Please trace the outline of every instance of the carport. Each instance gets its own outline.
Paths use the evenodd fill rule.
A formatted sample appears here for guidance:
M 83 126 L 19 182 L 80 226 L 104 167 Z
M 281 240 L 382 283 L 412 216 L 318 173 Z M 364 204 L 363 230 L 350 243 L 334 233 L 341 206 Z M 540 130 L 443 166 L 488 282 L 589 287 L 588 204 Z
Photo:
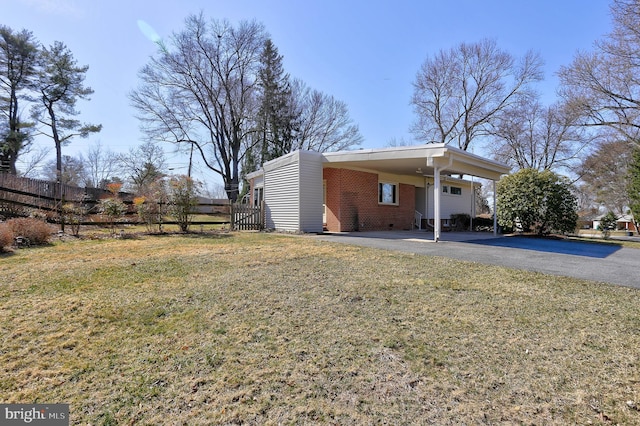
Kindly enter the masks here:
M 510 167 L 505 164 L 481 157 L 463 150 L 443 144 L 428 144 L 424 145 L 386 149 L 347 151 L 323 153 L 323 167 L 337 167 L 370 170 L 393 175 L 421 176 L 425 179 L 433 176 L 434 200 L 433 207 L 434 227 L 433 240 L 437 242 L 441 237 L 441 180 L 442 176 L 463 175 L 472 176 L 492 181 L 495 194 L 495 183 L 501 176 L 509 173 Z M 496 218 L 494 214 L 494 234 L 497 228 Z M 497 210 L 494 196 L 493 211 Z M 429 186 L 425 185 L 425 194 Z M 430 207 L 426 206 L 425 211 Z

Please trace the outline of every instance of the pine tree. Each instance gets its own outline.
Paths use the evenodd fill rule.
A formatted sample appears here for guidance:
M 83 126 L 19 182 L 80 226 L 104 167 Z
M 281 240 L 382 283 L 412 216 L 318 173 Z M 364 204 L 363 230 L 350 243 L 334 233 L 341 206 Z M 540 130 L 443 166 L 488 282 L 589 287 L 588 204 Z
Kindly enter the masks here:
M 2 121 L 0 121 L 0 171 L 6 171 L 12 174 L 17 174 L 16 162 L 21 152 L 29 145 L 31 137 L 30 131 L 31 123 L 25 123 L 21 121 L 19 103 L 22 92 L 30 88 L 35 72 L 38 48 L 37 42 L 30 31 L 24 30 L 20 32 L 14 32 L 8 27 L 0 25 L 0 106 Z
M 53 139 L 56 149 L 56 167 L 59 181 L 62 171 L 62 160 L 61 147 L 75 136 L 87 137 L 89 134 L 101 131 L 101 125 L 84 124 L 72 118 L 80 113 L 74 108 L 78 99 L 88 99 L 94 91 L 89 87 L 85 87 L 83 83 L 88 66 L 78 67 L 69 49 L 62 42 L 55 42 L 49 49 L 43 48 L 41 52 L 41 69 L 36 83 L 38 105 L 33 108 L 33 117 L 50 130 L 45 134 Z
M 297 116 L 292 106 L 289 75 L 284 73 L 282 62 L 282 57 L 271 40 L 266 39 L 261 57 L 261 66 L 258 76 L 258 81 L 260 89 L 260 107 L 257 120 L 258 136 L 255 159 L 253 166 L 258 167 L 265 162 L 291 152 L 295 148 L 294 143 Z

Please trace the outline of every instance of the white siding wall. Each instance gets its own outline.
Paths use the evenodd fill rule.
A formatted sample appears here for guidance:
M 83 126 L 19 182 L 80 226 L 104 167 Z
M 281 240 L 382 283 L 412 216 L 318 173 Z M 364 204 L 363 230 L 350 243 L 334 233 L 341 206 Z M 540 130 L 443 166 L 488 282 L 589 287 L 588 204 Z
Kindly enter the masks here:
M 296 151 L 264 164 L 264 197 L 266 208 L 266 228 L 294 232 L 322 232 L 322 206 L 323 198 L 322 175 L 322 157 L 320 153 L 305 151 Z
M 264 182 L 264 197 L 266 208 L 266 228 L 288 231 L 299 231 L 299 221 L 300 213 L 299 209 L 300 201 L 299 162 L 297 153 L 293 153 L 264 164 L 265 173 Z
M 323 232 L 323 185 L 322 162 L 322 156 L 320 153 L 307 151 L 299 151 L 300 166 L 299 170 L 300 176 L 300 231 L 305 232 Z
M 441 218 L 445 219 L 449 219 L 452 214 L 466 213 L 470 215 L 472 207 L 471 204 L 471 194 L 469 186 L 462 186 L 462 194 L 460 195 L 442 194 L 441 201 Z
M 462 195 L 452 195 L 449 193 L 441 193 L 441 219 L 449 219 L 452 214 L 465 213 L 471 215 L 472 211 L 472 195 L 470 182 L 443 182 L 440 185 L 449 187 L 454 186 L 462 188 Z M 433 211 L 434 202 L 433 193 L 434 188 L 430 184 L 429 191 L 429 196 L 427 217 L 432 220 L 434 216 Z M 423 191 L 423 188 L 416 188 L 416 191 Z

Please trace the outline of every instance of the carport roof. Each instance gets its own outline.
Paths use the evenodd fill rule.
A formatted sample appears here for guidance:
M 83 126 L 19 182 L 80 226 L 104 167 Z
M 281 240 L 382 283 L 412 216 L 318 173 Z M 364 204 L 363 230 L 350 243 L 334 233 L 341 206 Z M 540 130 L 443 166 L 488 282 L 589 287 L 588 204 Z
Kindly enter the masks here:
M 443 174 L 464 174 L 492 180 L 499 180 L 502 175 L 509 173 L 510 167 L 506 164 L 495 161 L 443 144 L 427 144 L 423 145 L 391 148 L 332 152 L 322 154 L 324 167 L 341 167 L 367 169 L 386 173 L 402 175 L 414 175 L 418 173 L 432 177 L 436 166 Z

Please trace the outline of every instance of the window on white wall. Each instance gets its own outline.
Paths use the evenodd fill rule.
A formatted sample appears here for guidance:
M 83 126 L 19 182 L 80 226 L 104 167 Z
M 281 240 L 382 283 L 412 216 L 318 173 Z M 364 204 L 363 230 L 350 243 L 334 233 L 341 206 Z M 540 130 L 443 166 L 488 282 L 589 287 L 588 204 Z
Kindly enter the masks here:
M 262 187 L 256 187 L 258 188 L 254 188 L 253 199 L 253 206 L 260 206 L 263 200 L 264 192 L 264 188 Z
M 379 204 L 385 204 L 398 205 L 398 185 L 394 183 L 379 182 Z
M 462 195 L 462 188 L 460 187 L 444 185 L 443 187 L 442 185 L 442 193 L 446 194 L 455 195 Z

